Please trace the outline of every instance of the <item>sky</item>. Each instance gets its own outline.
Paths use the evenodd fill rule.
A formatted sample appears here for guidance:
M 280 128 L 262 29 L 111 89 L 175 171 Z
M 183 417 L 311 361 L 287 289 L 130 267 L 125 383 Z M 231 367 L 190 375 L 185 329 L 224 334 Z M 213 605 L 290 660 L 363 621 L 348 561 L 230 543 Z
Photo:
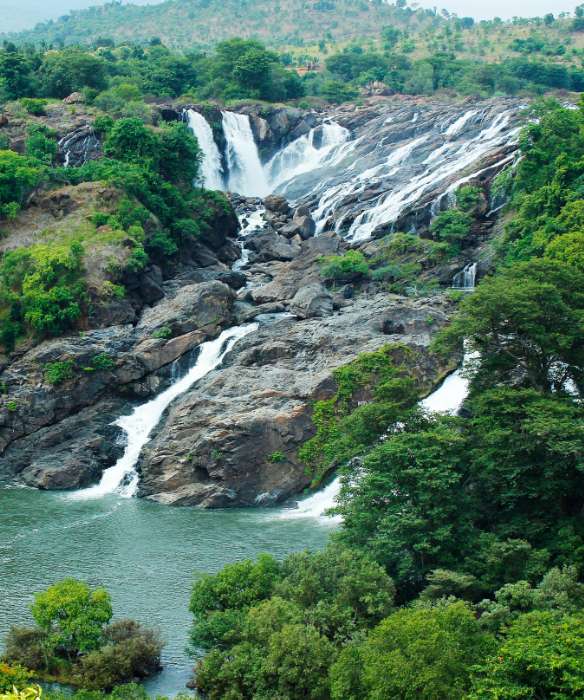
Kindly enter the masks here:
M 514 16 L 540 16 L 549 12 L 556 13 L 572 10 L 579 3 L 575 0 L 488 0 L 442 0 L 438 2 L 434 0 L 417 0 L 420 6 L 445 8 L 462 16 L 472 16 L 478 19 L 491 18 L 495 16 L 510 18 Z M 0 0 L 0 33 L 4 31 L 14 31 L 33 27 L 37 22 L 58 17 L 73 9 L 80 9 L 98 4 L 104 4 L 105 0 Z M 131 0 L 135 4 L 154 4 L 162 0 Z M 410 4 L 414 4 L 415 0 L 410 0 Z

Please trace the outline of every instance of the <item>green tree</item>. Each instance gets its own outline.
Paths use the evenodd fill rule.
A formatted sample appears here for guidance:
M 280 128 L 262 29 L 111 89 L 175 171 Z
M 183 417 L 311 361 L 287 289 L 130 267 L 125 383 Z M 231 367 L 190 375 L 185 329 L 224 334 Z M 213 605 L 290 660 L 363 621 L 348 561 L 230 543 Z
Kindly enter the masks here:
M 88 652 L 98 648 L 102 640 L 104 626 L 110 621 L 113 613 L 109 594 L 102 588 L 91 590 L 86 583 L 73 579 L 66 579 L 55 584 L 42 593 L 36 594 L 31 609 L 33 617 L 39 628 L 48 635 L 47 640 L 51 654 L 62 648 L 72 660 L 79 653 Z
M 403 700 L 455 700 L 464 698 L 470 684 L 470 673 L 473 666 L 482 660 L 493 647 L 492 638 L 482 631 L 472 610 L 462 602 L 398 610 L 372 631 L 364 643 L 345 648 L 331 670 L 332 700 L 376 700 L 380 698 L 399 698 Z
M 584 333 L 582 322 L 584 311 L 584 277 L 578 270 L 552 261 L 535 260 L 529 263 L 516 264 L 483 281 L 474 294 L 465 300 L 449 328 L 440 337 L 436 347 L 444 349 L 454 347 L 466 338 L 471 348 L 481 354 L 481 360 L 475 379 L 476 386 L 491 386 L 501 381 L 510 383 L 513 377 L 525 385 L 546 392 L 563 391 L 568 377 L 582 387 L 582 368 L 584 364 Z
M 43 94 L 50 97 L 63 98 L 76 91 L 80 91 L 84 88 L 90 88 L 100 91 L 106 88 L 107 80 L 107 66 L 104 60 L 95 55 L 77 48 L 70 48 L 60 51 L 51 51 L 46 53 L 38 72 L 39 76 L 40 88 Z
M 560 615 L 550 612 L 536 611 L 519 617 L 511 626 L 496 652 L 480 665 L 477 671 L 472 690 L 468 696 L 469 700 L 500 700 L 508 698 L 561 698 L 567 700 L 581 698 L 584 691 L 584 615 L 580 613 L 572 615 Z
M 117 121 L 109 132 L 103 149 L 106 155 L 117 160 L 144 166 L 146 168 L 154 168 L 158 163 L 160 154 L 159 150 L 160 144 L 153 131 L 144 125 L 140 119 L 134 118 L 125 118 Z

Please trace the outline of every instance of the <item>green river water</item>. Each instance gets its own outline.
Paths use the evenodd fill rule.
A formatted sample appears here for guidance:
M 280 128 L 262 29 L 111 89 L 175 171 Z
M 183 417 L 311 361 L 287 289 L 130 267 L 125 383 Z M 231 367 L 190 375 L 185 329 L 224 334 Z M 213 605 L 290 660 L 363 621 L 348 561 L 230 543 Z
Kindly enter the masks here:
M 0 639 L 4 637 L 10 625 L 30 622 L 29 604 L 34 593 L 65 577 L 75 577 L 107 588 L 112 594 L 115 617 L 130 617 L 159 628 L 166 645 L 163 654 L 164 671 L 146 684 L 149 693 L 172 695 L 184 690 L 194 661 L 186 652 L 190 622 L 188 603 L 193 580 L 205 573 L 218 571 L 226 563 L 268 552 L 280 558 L 292 551 L 323 546 L 334 526 L 330 519 L 310 517 L 290 517 L 284 509 L 249 509 L 205 511 L 197 509 L 175 509 L 141 500 L 109 496 L 96 500 L 75 501 L 60 493 L 49 493 L 21 488 L 0 488 Z

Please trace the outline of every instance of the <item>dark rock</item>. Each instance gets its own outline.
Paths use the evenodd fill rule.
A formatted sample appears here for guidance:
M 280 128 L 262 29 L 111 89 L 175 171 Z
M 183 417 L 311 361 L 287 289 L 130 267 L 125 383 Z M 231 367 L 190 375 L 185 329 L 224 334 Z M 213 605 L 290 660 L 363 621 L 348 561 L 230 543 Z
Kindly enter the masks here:
M 249 258 L 251 263 L 271 261 L 274 260 L 285 261 L 289 261 L 295 258 L 300 252 L 300 247 L 273 231 L 267 230 L 262 230 L 247 237 L 246 246 L 250 253 Z
M 246 275 L 240 272 L 234 271 L 229 271 L 227 272 L 222 272 L 217 275 L 216 279 L 221 282 L 227 285 L 233 289 L 238 290 L 245 286 L 247 281 Z

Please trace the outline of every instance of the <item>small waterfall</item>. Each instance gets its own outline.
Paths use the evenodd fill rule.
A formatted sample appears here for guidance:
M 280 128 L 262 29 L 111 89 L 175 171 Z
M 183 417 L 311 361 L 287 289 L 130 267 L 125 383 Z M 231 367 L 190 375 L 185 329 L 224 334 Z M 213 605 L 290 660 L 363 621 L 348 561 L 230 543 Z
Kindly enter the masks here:
M 454 414 L 458 414 L 468 394 L 469 388 L 469 381 L 464 375 L 464 367 L 477 358 L 476 354 L 467 352 L 465 356 L 461 367 L 452 373 L 427 397 L 420 402 L 420 406 L 428 411 Z M 325 516 L 326 512 L 335 506 L 341 487 L 341 478 L 337 476 L 328 486 L 300 502 L 297 508 L 284 511 L 279 515 L 279 519 L 308 518 L 320 518 L 335 524 L 343 521 L 341 516 Z
M 468 264 L 459 272 L 454 277 L 452 283 L 452 288 L 462 290 L 473 290 L 475 287 L 478 264 L 474 262 Z
M 469 110 L 464 114 L 456 120 L 446 129 L 445 134 L 450 137 L 458 135 L 463 129 L 468 122 L 477 114 L 478 114 L 478 110 Z
M 263 217 L 265 212 L 265 208 L 261 207 L 251 212 L 248 212 L 238 215 L 238 218 L 242 227 L 239 234 L 239 241 L 241 248 L 241 257 L 233 264 L 232 269 L 235 271 L 241 271 L 249 261 L 249 252 L 245 244 L 245 240 L 247 236 L 254 232 L 262 229 L 266 226 L 266 222 Z
M 124 453 L 115 465 L 104 471 L 100 483 L 95 486 L 72 494 L 70 498 L 81 500 L 102 497 L 108 494 L 115 493 L 125 497 L 135 496 L 138 486 L 139 476 L 135 468 L 143 448 L 148 441 L 153 430 L 158 424 L 164 412 L 173 400 L 191 388 L 194 384 L 219 366 L 227 353 L 239 340 L 257 329 L 257 324 L 253 323 L 224 330 L 217 339 L 202 344 L 195 364 L 187 374 L 155 398 L 135 408 L 132 414 L 120 418 L 114 423 L 123 429 L 128 437 Z
M 220 152 L 218 147 L 214 139 L 212 130 L 209 124 L 203 116 L 194 110 L 190 109 L 187 112 L 188 125 L 196 137 L 203 155 L 202 166 L 203 185 L 208 189 L 215 190 L 225 190 L 224 183 L 223 170 Z
M 259 157 L 258 149 L 254 139 L 248 115 L 223 111 L 223 128 L 227 144 L 228 179 L 227 186 L 228 191 L 251 197 L 257 196 L 262 197 L 266 196 L 270 191 L 267 178 Z

